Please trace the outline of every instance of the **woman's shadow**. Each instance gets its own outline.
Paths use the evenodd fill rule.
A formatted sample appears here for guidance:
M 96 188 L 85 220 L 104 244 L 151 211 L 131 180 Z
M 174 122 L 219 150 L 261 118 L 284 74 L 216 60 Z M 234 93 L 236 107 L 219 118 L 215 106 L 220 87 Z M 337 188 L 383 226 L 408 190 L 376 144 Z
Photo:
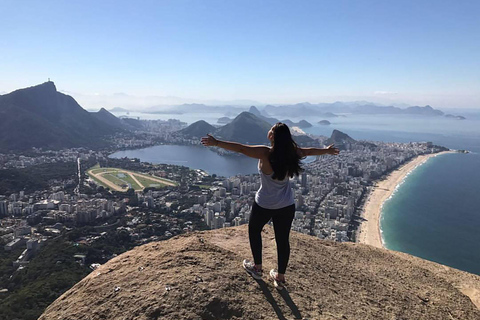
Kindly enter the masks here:
M 287 320 L 283 314 L 279 306 L 268 287 L 266 283 L 262 280 L 254 279 L 258 284 L 267 300 L 272 306 L 277 315 L 280 320 Z M 287 305 L 291 310 L 293 315 L 294 315 L 295 319 L 302 319 L 300 311 L 291 298 L 286 288 L 278 291 L 282 297 L 285 301 Z

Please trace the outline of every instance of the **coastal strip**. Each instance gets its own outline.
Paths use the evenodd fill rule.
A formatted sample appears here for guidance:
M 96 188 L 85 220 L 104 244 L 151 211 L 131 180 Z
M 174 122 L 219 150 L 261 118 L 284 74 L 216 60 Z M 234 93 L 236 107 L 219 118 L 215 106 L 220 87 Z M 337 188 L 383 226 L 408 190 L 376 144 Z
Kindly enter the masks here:
M 396 188 L 405 178 L 413 170 L 431 158 L 446 153 L 451 153 L 456 151 L 444 151 L 439 153 L 420 155 L 414 158 L 392 172 L 382 180 L 377 180 L 365 203 L 362 216 L 363 220 L 359 228 L 357 235 L 357 241 L 361 243 L 371 245 L 380 248 L 384 248 L 380 227 L 380 220 L 383 203 L 392 195 Z

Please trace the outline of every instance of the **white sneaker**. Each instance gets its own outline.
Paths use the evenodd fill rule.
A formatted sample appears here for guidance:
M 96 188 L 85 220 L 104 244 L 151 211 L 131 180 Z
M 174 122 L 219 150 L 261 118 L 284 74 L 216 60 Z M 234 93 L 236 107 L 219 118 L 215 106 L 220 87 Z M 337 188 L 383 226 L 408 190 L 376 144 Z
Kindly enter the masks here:
M 277 270 L 273 269 L 271 269 L 269 274 L 272 279 L 274 283 L 275 288 L 279 289 L 277 290 L 281 290 L 285 288 L 286 288 L 286 283 L 285 281 L 281 281 L 277 279 L 278 275 L 278 274 Z
M 245 259 L 244 261 L 243 259 L 243 267 L 253 278 L 258 280 L 262 279 L 262 277 L 263 271 L 256 268 L 255 263 L 249 260 Z

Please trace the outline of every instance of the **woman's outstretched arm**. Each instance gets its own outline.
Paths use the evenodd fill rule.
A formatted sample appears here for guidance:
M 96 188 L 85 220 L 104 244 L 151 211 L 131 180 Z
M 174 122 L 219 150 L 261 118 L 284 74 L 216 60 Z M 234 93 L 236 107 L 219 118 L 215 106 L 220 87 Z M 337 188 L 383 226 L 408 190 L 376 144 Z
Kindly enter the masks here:
M 270 150 L 267 146 L 259 145 L 252 146 L 238 143 L 219 140 L 215 138 L 209 134 L 207 134 L 207 137 L 201 137 L 201 143 L 205 146 L 216 146 L 228 150 L 241 153 L 247 156 L 258 159 L 263 159 L 267 158 Z
M 332 144 L 325 148 L 298 148 L 302 156 L 311 156 L 329 154 L 334 155 L 338 155 L 339 153 L 339 149 L 335 148 L 333 144 Z

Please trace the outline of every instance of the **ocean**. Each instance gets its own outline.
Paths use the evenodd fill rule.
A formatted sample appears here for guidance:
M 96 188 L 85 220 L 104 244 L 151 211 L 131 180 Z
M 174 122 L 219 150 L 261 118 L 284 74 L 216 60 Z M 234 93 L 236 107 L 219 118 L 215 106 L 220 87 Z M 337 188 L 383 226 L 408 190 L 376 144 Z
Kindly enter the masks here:
M 444 154 L 430 159 L 410 173 L 398 187 L 390 199 L 384 203 L 380 224 L 385 246 L 389 249 L 408 253 L 429 260 L 480 275 L 480 154 Z
M 329 136 L 334 128 L 339 130 L 358 140 L 396 142 L 427 141 L 454 149 L 466 149 L 472 153 L 466 154 L 444 154 L 430 159 L 410 173 L 398 187 L 390 199 L 384 203 L 380 223 L 385 246 L 389 249 L 403 252 L 459 269 L 480 275 L 480 112 L 464 113 L 466 120 L 461 120 L 404 115 L 394 117 L 382 115 L 350 115 L 329 119 L 331 126 L 321 126 L 316 123 L 322 118 L 290 118 L 294 121 L 305 119 L 314 125 L 310 128 L 304 129 L 307 133 Z M 217 159 L 215 153 L 209 151 L 204 156 L 213 173 L 228 175 L 232 173 L 254 173 L 252 161 L 222 157 Z M 185 158 L 179 157 L 183 153 L 172 149 L 153 152 L 151 147 L 143 150 L 120 151 L 112 156 L 134 156 L 146 161 L 161 162 L 165 160 L 166 151 L 172 151 L 176 156 L 178 164 L 196 167 L 194 163 L 187 163 L 189 152 L 184 153 Z M 198 119 L 191 115 L 175 115 L 158 115 L 159 119 L 177 118 L 190 124 Z M 219 114 L 202 115 L 212 124 L 223 115 Z

